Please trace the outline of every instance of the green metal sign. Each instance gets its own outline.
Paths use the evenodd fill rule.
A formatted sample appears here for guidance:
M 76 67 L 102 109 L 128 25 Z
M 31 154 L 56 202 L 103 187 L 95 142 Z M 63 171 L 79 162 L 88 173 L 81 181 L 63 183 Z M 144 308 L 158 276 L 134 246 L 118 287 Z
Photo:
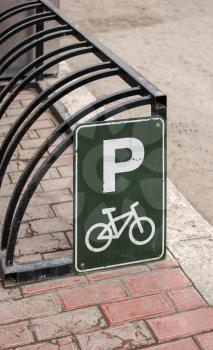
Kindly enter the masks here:
M 74 187 L 75 196 L 74 203 L 74 251 L 75 269 L 80 272 L 150 261 L 163 258 L 165 254 L 165 171 L 165 136 L 166 132 L 165 119 L 161 117 L 151 117 L 147 118 L 104 122 L 86 124 L 76 127 L 74 139 L 74 162 L 75 166 Z

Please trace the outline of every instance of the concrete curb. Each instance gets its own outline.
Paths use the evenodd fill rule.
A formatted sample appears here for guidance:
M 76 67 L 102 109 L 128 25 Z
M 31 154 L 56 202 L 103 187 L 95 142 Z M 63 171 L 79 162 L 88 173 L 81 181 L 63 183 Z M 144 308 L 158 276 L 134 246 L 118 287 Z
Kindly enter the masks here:
M 168 192 L 167 197 L 168 201 L 167 240 L 167 245 L 169 250 L 179 262 L 181 266 L 203 296 L 209 304 L 213 303 L 212 285 L 213 275 L 212 267 L 213 265 L 213 228 L 195 209 L 183 196 L 169 180 L 168 182 Z
M 168 179 L 168 188 L 167 195 L 168 205 L 167 228 L 167 247 L 171 254 L 176 258 L 183 269 L 209 304 L 213 304 L 212 282 L 213 276 L 213 271 L 211 267 L 213 266 L 213 254 L 210 253 L 213 251 L 213 228 L 192 206 Z M 96 99 L 86 87 L 82 87 L 65 97 L 60 101 L 66 110 L 70 115 L 77 111 L 83 106 L 90 103 Z M 62 62 L 60 65 L 60 78 L 67 74 L 70 70 L 66 62 Z M 53 83 L 57 78 L 49 78 L 45 80 L 47 84 Z

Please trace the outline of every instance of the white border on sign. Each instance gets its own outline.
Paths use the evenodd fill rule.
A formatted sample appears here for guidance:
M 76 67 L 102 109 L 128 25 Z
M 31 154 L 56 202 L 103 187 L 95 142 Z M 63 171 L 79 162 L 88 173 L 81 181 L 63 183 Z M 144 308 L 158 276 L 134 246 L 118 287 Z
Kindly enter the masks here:
M 82 273 L 85 272 L 100 270 L 121 266 L 125 266 L 134 264 L 142 262 L 153 261 L 159 259 L 164 255 L 165 249 L 165 243 L 164 245 L 165 237 L 165 216 L 164 214 L 165 208 L 165 155 L 164 151 L 165 151 L 164 147 L 165 143 L 165 122 L 163 118 L 159 117 L 152 117 L 148 118 L 137 119 L 118 121 L 114 121 L 95 123 L 81 125 L 77 127 L 76 132 L 76 138 L 75 161 L 75 167 L 76 171 L 75 178 L 75 210 L 74 208 L 75 216 L 75 233 L 74 231 L 75 239 L 75 270 Z M 80 129 L 84 128 L 88 128 L 96 126 L 106 125 L 121 124 L 126 124 L 136 122 L 151 121 L 149 120 L 154 120 L 162 122 L 163 130 L 163 145 L 162 149 L 163 167 L 163 179 L 162 184 L 163 200 L 162 223 L 162 230 L 163 234 L 162 245 L 162 251 L 161 255 L 155 258 L 139 260 L 134 261 L 120 264 L 110 265 L 104 267 L 100 267 L 89 269 L 79 270 L 77 266 L 77 225 L 78 223 L 76 219 L 77 217 L 77 203 L 78 195 L 77 197 L 78 190 L 77 192 L 78 186 L 78 178 L 77 174 L 78 168 L 78 133 Z

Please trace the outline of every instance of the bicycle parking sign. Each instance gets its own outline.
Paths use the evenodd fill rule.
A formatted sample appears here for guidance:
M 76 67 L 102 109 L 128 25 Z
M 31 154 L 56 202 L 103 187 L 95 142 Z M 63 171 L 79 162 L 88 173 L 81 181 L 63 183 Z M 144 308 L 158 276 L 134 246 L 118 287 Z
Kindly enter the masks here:
M 165 152 L 166 144 L 165 137 L 166 129 L 164 117 L 154 117 L 84 124 L 77 127 L 74 134 L 74 240 L 74 251 L 75 269 L 80 272 L 125 265 L 136 263 L 156 260 L 165 257 L 165 183 L 166 179 L 165 168 Z

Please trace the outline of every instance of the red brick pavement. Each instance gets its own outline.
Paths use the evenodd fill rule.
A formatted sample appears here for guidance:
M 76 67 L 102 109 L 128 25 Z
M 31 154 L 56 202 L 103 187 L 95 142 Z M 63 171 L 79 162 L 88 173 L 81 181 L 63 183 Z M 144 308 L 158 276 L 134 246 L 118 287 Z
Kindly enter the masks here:
M 158 262 L 101 272 L 92 273 L 82 276 L 73 276 L 11 288 L 6 290 L 0 287 L 0 349 L 39 350 L 107 350 L 120 349 L 175 350 L 213 350 L 213 310 L 206 302 L 171 256 L 167 255 L 166 260 Z M 16 254 L 16 263 L 48 258 L 52 256 L 72 254 L 72 149 L 70 148 L 54 165 L 42 181 L 28 208 L 20 231 Z M 0 195 L 0 220 L 2 221 L 9 197 L 22 171 L 31 157 L 46 137 L 53 131 L 57 124 L 52 115 L 47 111 L 25 136 L 17 149 L 9 166 Z M 0 122 L 0 142 L 25 106 L 35 97 L 34 91 L 23 91 Z

